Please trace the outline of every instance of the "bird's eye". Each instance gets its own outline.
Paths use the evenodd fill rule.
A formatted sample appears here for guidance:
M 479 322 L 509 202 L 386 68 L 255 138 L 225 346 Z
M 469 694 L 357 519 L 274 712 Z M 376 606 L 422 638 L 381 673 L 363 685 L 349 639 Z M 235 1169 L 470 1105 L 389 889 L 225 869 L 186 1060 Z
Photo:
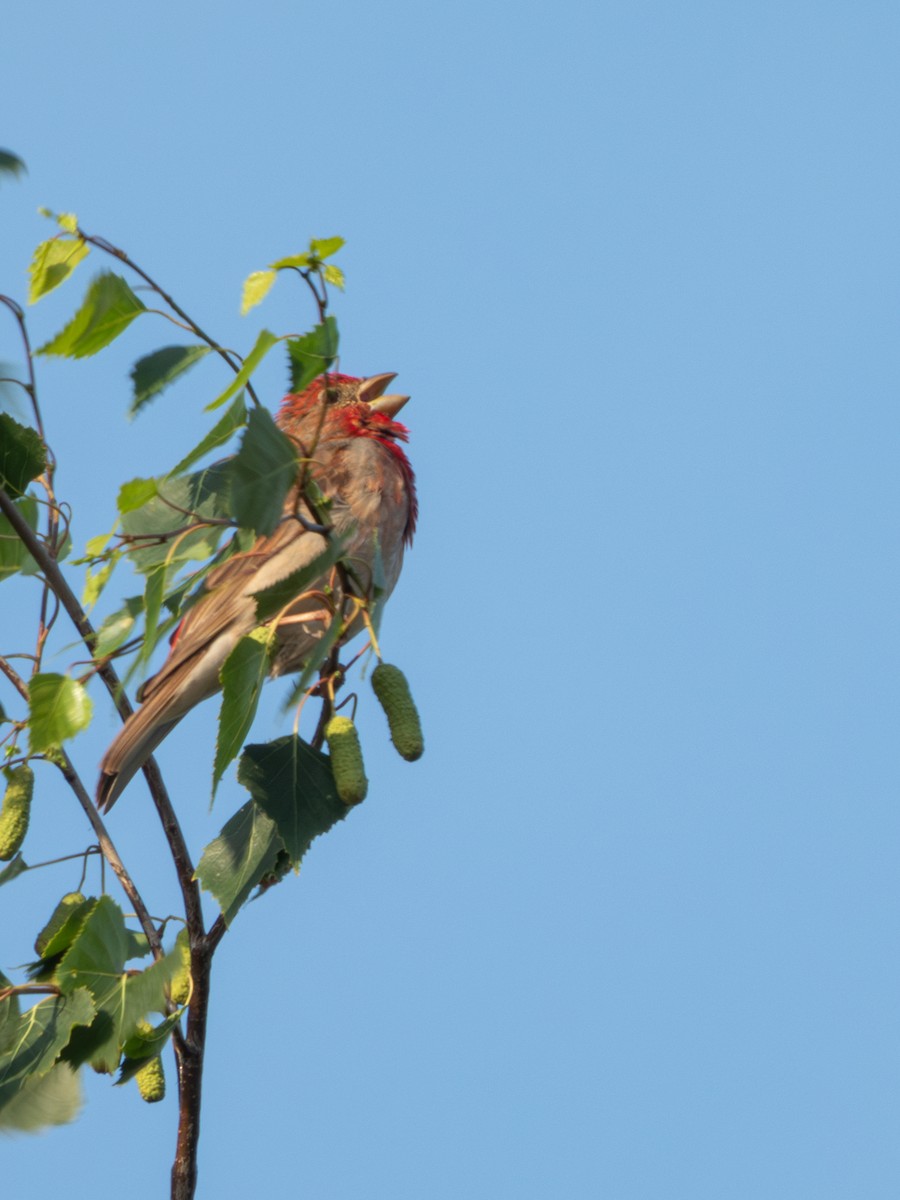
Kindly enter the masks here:
M 339 398 L 339 393 L 337 389 L 333 388 L 328 388 L 326 391 L 326 403 L 333 404 L 337 402 Z

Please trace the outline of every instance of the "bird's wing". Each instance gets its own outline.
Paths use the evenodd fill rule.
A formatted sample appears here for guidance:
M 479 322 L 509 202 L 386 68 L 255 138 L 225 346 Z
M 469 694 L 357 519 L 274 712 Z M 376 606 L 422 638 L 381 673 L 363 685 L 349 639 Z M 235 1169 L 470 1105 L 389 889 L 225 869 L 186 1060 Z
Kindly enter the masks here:
M 188 611 L 177 630 L 169 656 L 158 673 L 147 680 L 139 698 L 144 702 L 187 663 L 210 648 L 224 634 L 231 633 L 222 661 L 238 638 L 257 627 L 255 593 L 269 587 L 311 563 L 328 548 L 325 536 L 306 529 L 292 515 L 283 519 L 271 535 L 258 539 L 250 549 L 231 558 L 209 573 L 204 584 L 204 593 Z M 215 690 L 219 665 L 212 664 Z

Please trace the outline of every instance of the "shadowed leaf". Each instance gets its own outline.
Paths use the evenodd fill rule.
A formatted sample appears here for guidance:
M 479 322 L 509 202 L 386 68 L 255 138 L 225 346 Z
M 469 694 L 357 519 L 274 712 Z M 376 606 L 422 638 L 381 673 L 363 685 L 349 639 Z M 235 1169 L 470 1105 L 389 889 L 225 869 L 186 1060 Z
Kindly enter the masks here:
M 293 864 L 298 865 L 314 838 L 328 831 L 351 810 L 337 795 L 329 758 L 296 736 L 288 735 L 267 744 L 248 745 L 241 758 L 238 773 L 239 780 L 250 792 L 256 803 L 273 821 Z
M 290 386 L 292 392 L 300 392 L 319 375 L 330 368 L 337 355 L 339 339 L 337 324 L 333 316 L 327 316 L 325 321 L 300 338 L 289 339 L 287 343 L 290 369 Z
M 133 416 L 151 400 L 198 361 L 210 353 L 211 347 L 204 345 L 165 347 L 137 360 L 131 371 L 133 393 L 129 414 Z
M 223 828 L 219 836 L 206 847 L 196 870 L 196 875 L 202 887 L 213 895 L 219 905 L 226 923 L 230 924 L 261 878 L 273 870 L 282 844 L 274 822 L 251 800 L 241 807 Z
M 44 445 L 39 435 L 34 429 L 20 424 L 7 414 L 0 412 L 0 485 L 15 499 L 23 495 L 28 484 L 42 474 L 46 466 L 46 455 Z
M 260 629 L 241 639 L 225 661 L 220 672 L 223 693 L 219 719 L 212 787 L 213 797 L 225 770 L 237 755 L 252 724 L 262 686 L 268 676 L 271 647 L 275 631 Z
M 251 528 L 259 535 L 269 535 L 281 519 L 285 497 L 295 481 L 297 472 L 296 451 L 294 444 L 277 426 L 267 410 L 256 407 L 250 414 L 238 454 L 230 461 L 229 470 L 232 486 L 232 511 L 241 528 Z

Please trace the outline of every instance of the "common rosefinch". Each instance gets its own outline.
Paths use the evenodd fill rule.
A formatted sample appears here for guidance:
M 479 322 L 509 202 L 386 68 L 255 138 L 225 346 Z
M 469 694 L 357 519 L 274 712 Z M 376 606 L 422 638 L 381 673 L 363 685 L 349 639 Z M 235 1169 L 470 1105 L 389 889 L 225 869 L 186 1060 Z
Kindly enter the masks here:
M 395 375 L 385 374 L 363 379 L 334 374 L 318 378 L 303 393 L 286 395 L 276 420 L 281 429 L 297 443 L 299 457 L 330 504 L 327 520 L 335 536 L 346 538 L 342 559 L 366 596 L 376 583 L 385 599 L 399 577 L 405 546 L 411 542 L 416 522 L 417 506 L 413 472 L 400 443 L 407 440 L 407 428 L 393 419 L 409 397 L 382 394 Z M 221 689 L 219 670 L 240 639 L 258 626 L 254 595 L 288 577 L 322 554 L 329 545 L 304 498 L 300 477 L 288 495 L 281 520 L 271 536 L 260 537 L 248 551 L 235 555 L 207 575 L 201 597 L 189 610 L 174 634 L 168 658 L 158 673 L 146 681 L 139 695 L 141 707 L 127 720 L 102 760 L 96 802 L 107 810 L 168 733 L 192 707 Z M 270 674 L 274 676 L 302 669 L 310 651 L 332 621 L 353 610 L 344 593 L 339 572 L 332 568 L 321 573 L 277 618 L 277 633 Z M 359 620 L 346 630 L 344 641 L 358 631 Z M 380 557 L 379 578 L 374 567 Z

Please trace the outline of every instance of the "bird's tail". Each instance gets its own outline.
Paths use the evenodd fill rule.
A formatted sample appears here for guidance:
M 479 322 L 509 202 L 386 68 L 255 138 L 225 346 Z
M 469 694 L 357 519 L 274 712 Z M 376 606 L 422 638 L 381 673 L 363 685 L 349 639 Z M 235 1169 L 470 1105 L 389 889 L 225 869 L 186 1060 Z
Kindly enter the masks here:
M 162 689 L 128 718 L 102 759 L 95 801 L 102 812 L 111 808 L 127 785 L 181 718 L 183 711 L 173 715 L 171 700 L 166 689 Z

